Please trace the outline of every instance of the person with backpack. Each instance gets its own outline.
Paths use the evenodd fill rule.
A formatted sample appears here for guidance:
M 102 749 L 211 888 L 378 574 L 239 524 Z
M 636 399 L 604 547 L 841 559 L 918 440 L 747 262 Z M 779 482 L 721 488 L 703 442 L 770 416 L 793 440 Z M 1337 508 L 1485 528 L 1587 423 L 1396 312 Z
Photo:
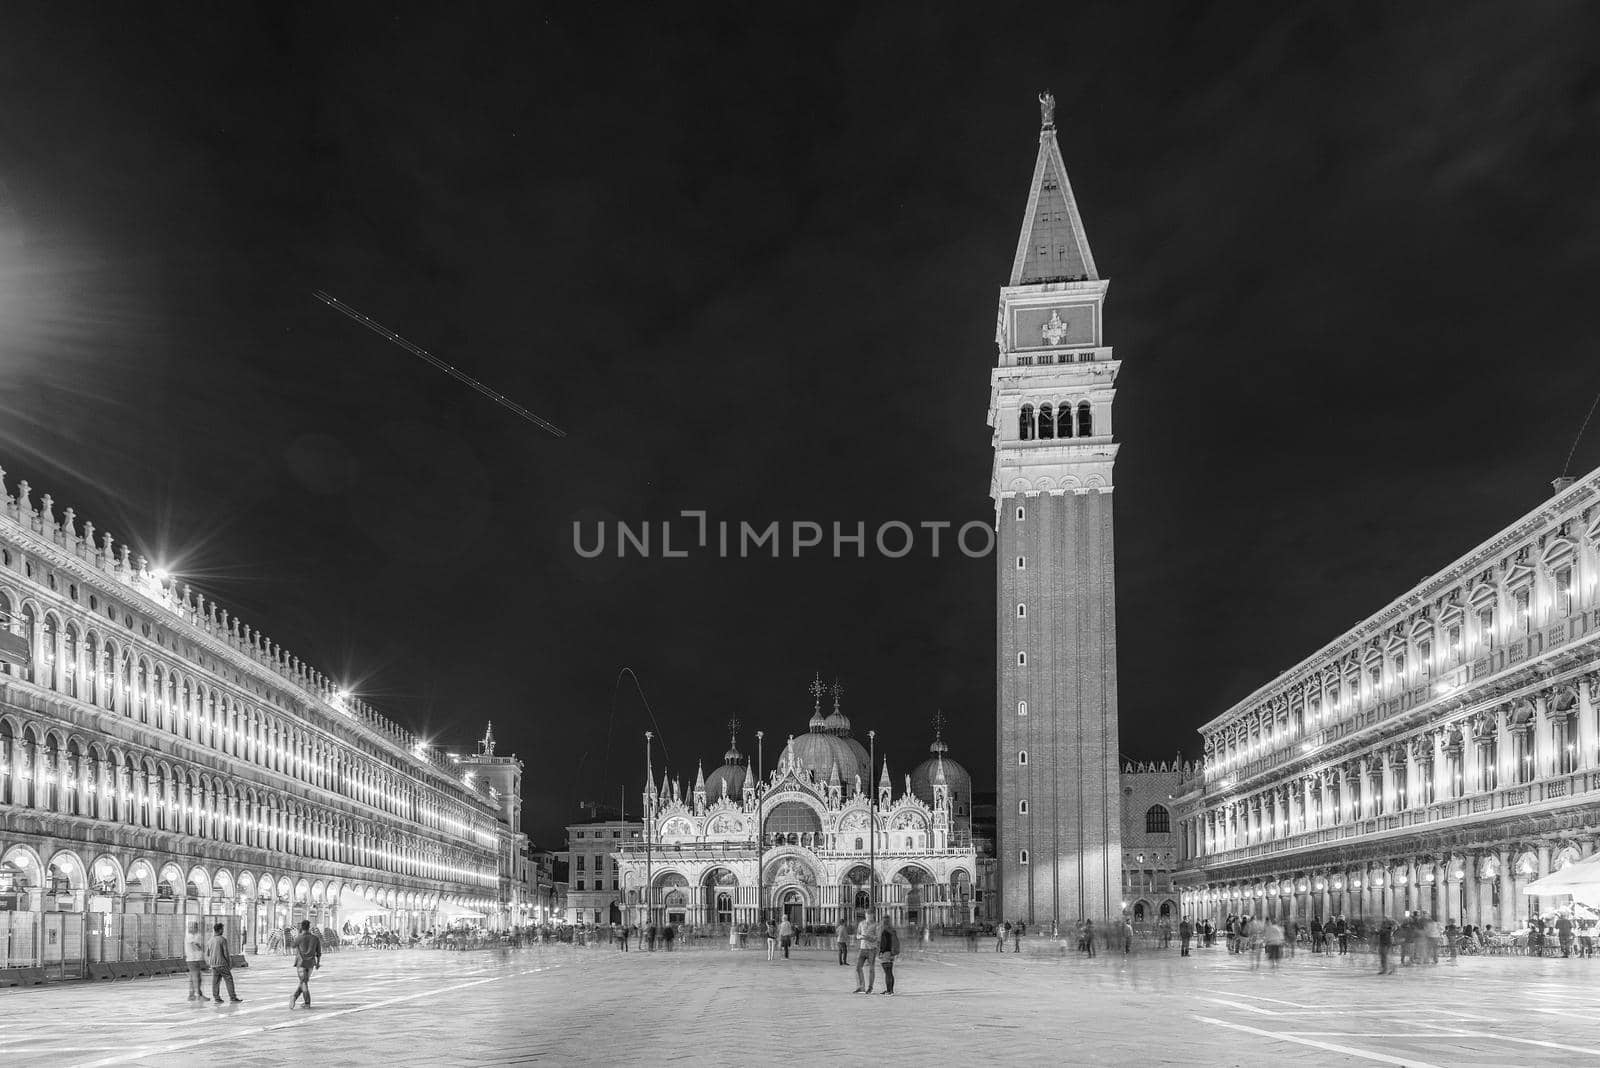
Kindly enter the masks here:
M 291 998 L 290 1009 L 294 1009 L 303 993 L 307 1009 L 312 1005 L 309 986 L 312 970 L 320 968 L 321 944 L 320 936 L 312 930 L 309 920 L 302 920 L 300 926 L 300 931 L 295 937 L 292 945 L 298 984 Z
M 891 920 L 885 919 L 881 925 L 878 947 L 878 962 L 883 972 L 885 988 L 881 993 L 892 996 L 895 992 L 894 965 L 901 951 L 900 938 Z
M 231 1002 L 237 1003 L 245 1000 L 237 996 L 231 970 L 231 950 L 224 934 L 224 924 L 216 923 L 213 928 L 214 933 L 205 946 L 205 959 L 212 972 L 213 1001 L 218 1004 L 223 1003 L 220 994 L 221 986 L 225 981 Z

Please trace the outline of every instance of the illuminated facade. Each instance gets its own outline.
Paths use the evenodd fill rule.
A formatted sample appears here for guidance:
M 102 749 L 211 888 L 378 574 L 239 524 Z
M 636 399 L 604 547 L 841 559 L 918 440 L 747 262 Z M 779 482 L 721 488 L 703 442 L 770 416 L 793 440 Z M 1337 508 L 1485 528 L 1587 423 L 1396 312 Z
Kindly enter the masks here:
M 835 924 L 873 903 L 901 926 L 961 925 L 974 919 L 977 861 L 970 830 L 971 779 L 936 737 L 928 759 L 905 777 L 903 791 L 896 793 L 885 761 L 874 792 L 868 758 L 835 700 L 833 714 L 822 716 L 819 683 L 812 688 L 818 699 L 807 733 L 791 737 L 765 781 L 747 769 L 735 743 L 709 777 L 701 767 L 691 791 L 678 782 L 656 785 L 652 771 L 645 787 L 646 838 L 623 846 L 613 853 L 626 916 L 634 923 L 669 922 L 722 929 L 783 914 L 799 925 Z
M 1369 919 L 1416 910 L 1459 922 L 1514 928 L 1542 903 L 1521 893 L 1529 882 L 1593 852 L 1600 837 L 1600 693 L 1600 476 L 1600 470 L 1578 480 L 1558 479 L 1554 496 L 1204 726 L 1205 769 L 1178 801 L 1184 912 L 1205 917 L 1244 912 L 1309 920 L 1337 915 Z
M 0 928 L 10 931 L 10 962 L 95 960 L 99 916 L 195 914 L 227 918 L 250 948 L 302 917 L 327 926 L 372 917 L 394 929 L 426 928 L 459 913 L 483 913 L 493 924 L 517 919 L 511 911 L 521 839 L 513 821 L 520 813 L 520 761 L 494 755 L 492 732 L 474 755 L 456 764 L 227 612 L 148 565 L 67 510 L 58 517 L 50 495 L 35 503 L 25 481 L 11 497 L 0 473 L 0 696 Z

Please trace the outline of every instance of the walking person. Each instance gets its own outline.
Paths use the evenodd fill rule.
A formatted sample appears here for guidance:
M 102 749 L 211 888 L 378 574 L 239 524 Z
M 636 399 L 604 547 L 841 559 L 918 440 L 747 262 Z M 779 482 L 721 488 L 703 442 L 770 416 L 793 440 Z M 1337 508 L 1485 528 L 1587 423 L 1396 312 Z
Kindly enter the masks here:
M 205 1002 L 201 976 L 206 958 L 199 920 L 188 920 L 184 945 L 184 957 L 189 976 L 189 988 L 187 1000 Z
M 1394 926 L 1392 921 L 1385 919 L 1380 925 L 1377 934 L 1377 938 L 1379 958 L 1379 975 L 1391 974 L 1397 970 L 1390 963 L 1390 954 L 1394 937 Z
M 320 968 L 321 942 L 320 935 L 313 931 L 309 920 L 301 920 L 299 933 L 295 937 L 293 944 L 294 964 L 298 979 L 298 984 L 291 998 L 290 1009 L 294 1009 L 302 994 L 307 1008 L 312 1006 L 309 983 L 312 971 Z
M 1134 931 L 1130 922 L 1125 917 L 1121 924 L 1120 932 L 1124 957 L 1131 953 L 1134 937 Z
M 1265 924 L 1261 936 L 1261 940 L 1265 945 L 1266 954 L 1271 970 L 1278 970 L 1286 937 L 1285 930 L 1270 918 Z
M 795 929 L 790 919 L 786 915 L 779 925 L 778 932 L 784 960 L 790 959 L 790 949 L 794 939 Z
M 895 991 L 894 965 L 900 955 L 900 938 L 892 922 L 887 920 L 883 923 L 879 939 L 879 962 L 883 971 L 885 988 L 882 992 L 885 995 L 893 995 Z
M 1005 953 L 1005 943 L 1007 935 L 1009 932 L 1009 924 L 1002 920 L 996 930 L 996 953 Z
M 839 966 L 848 966 L 848 950 L 850 938 L 850 924 L 842 917 L 836 926 L 836 941 L 838 962 Z
M 876 921 L 863 913 L 859 913 L 857 930 L 858 952 L 856 968 L 857 986 L 854 992 L 871 994 L 876 976 L 876 960 L 879 949 L 880 929 Z
M 1558 914 L 1555 925 L 1562 958 L 1569 958 L 1572 946 L 1573 928 L 1572 921 L 1567 913 L 1563 912 Z
M 1085 919 L 1083 923 L 1082 932 L 1082 938 L 1088 957 L 1092 959 L 1096 955 L 1095 944 L 1095 939 L 1096 933 L 1091 920 Z
M 1190 954 L 1190 943 L 1193 931 L 1189 918 L 1185 916 L 1180 922 L 1178 930 L 1180 942 L 1180 956 L 1187 958 Z
M 1024 932 L 1025 924 L 1020 922 L 1012 926 L 1013 949 L 1014 953 L 1020 954 L 1020 940 Z
M 1339 955 L 1347 955 L 1350 933 L 1350 926 L 1342 915 L 1337 918 L 1335 925 L 1335 933 L 1339 948 Z
M 221 985 L 226 984 L 231 1002 L 237 1003 L 245 1000 L 237 996 L 231 970 L 231 950 L 224 934 L 224 924 L 216 923 L 213 928 L 213 935 L 208 941 L 205 948 L 205 959 L 212 972 L 212 998 L 215 1003 L 222 1004 L 222 999 L 220 995 Z
M 769 962 L 775 959 L 777 940 L 777 927 L 775 921 L 768 919 L 765 924 L 764 932 L 766 941 L 767 958 Z
M 632 928 L 632 924 L 626 924 L 622 926 L 620 933 L 619 946 L 621 952 L 629 952 L 629 945 Z
M 658 934 L 657 926 L 652 922 L 646 929 L 647 951 L 654 952 Z

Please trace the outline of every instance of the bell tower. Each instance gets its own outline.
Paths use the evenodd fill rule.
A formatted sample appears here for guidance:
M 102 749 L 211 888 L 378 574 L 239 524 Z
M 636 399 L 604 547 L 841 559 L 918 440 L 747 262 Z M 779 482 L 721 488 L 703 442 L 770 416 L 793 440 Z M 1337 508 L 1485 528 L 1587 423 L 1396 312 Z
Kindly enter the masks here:
M 1104 920 L 1121 915 L 1121 857 L 1112 490 L 1115 456 L 1112 410 L 1118 364 L 1103 338 L 1102 310 L 1108 284 L 1097 272 L 1057 141 L 1053 95 L 1043 93 L 1038 154 L 1009 282 L 1001 288 L 988 418 L 995 452 L 990 492 L 996 504 L 998 705 L 997 712 L 998 847 L 1003 916 L 1027 922 Z

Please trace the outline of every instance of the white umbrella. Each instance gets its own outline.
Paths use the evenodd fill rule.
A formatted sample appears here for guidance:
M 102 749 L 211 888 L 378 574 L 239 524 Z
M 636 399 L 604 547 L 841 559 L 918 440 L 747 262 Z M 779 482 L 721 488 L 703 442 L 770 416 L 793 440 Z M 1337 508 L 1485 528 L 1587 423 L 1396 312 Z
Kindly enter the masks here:
M 1560 870 L 1537 880 L 1523 887 L 1523 893 L 1533 896 L 1567 895 L 1600 892 L 1600 853 L 1584 860 L 1569 864 Z

